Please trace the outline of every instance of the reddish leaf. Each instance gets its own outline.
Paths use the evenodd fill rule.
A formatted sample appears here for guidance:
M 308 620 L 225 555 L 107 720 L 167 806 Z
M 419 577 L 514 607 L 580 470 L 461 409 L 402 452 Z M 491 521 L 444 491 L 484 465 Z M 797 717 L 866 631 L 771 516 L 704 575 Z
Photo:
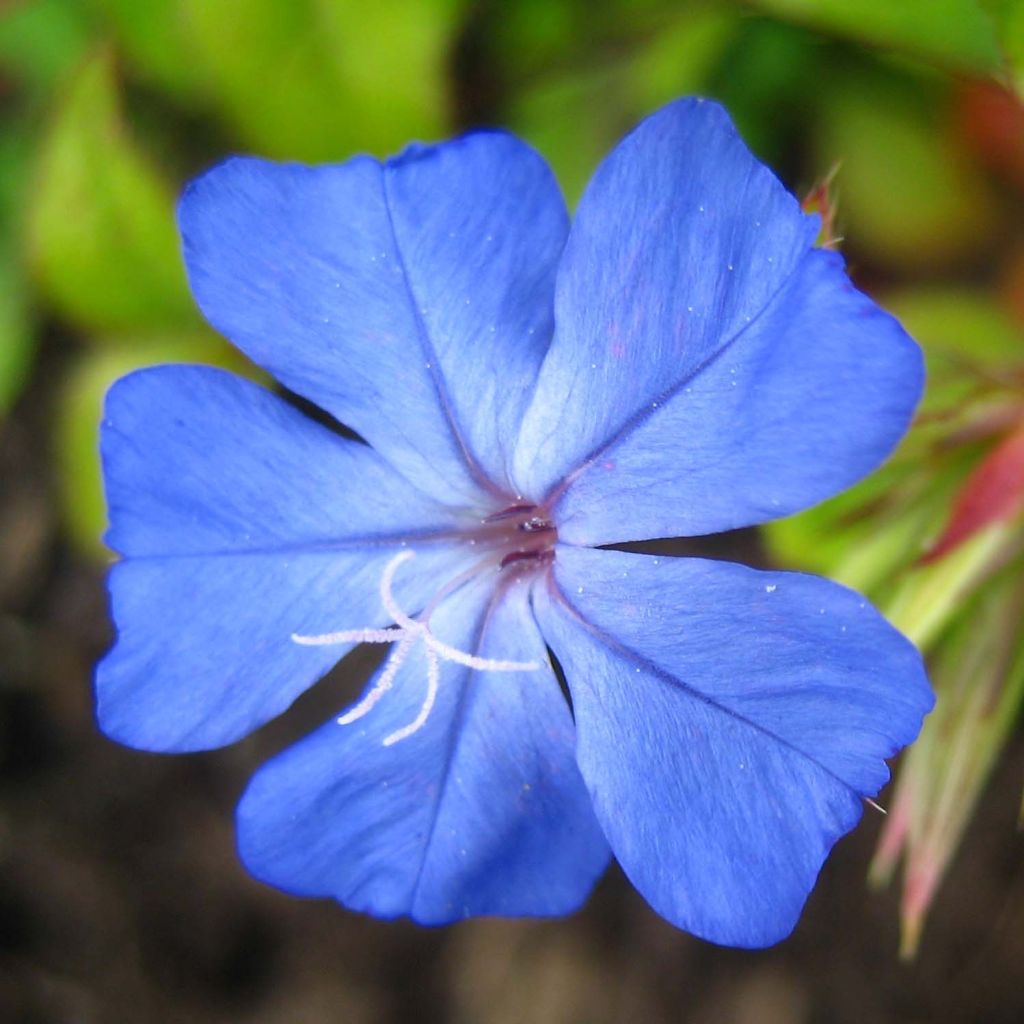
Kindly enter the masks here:
M 969 476 L 956 499 L 950 519 L 943 534 L 921 561 L 926 563 L 940 558 L 987 526 L 999 521 L 1011 520 L 1024 509 L 1024 427 L 1020 427 L 1005 437 L 982 461 Z
M 821 218 L 821 228 L 816 244 L 821 247 L 835 247 L 842 239 L 835 234 L 835 225 L 837 204 L 833 182 L 838 171 L 838 164 L 833 166 L 825 178 L 814 185 L 802 200 L 801 207 L 804 213 L 817 213 Z
M 959 128 L 964 138 L 984 164 L 1012 185 L 1024 190 L 1024 101 L 1011 90 L 993 81 L 983 80 L 971 80 L 960 89 L 957 106 Z

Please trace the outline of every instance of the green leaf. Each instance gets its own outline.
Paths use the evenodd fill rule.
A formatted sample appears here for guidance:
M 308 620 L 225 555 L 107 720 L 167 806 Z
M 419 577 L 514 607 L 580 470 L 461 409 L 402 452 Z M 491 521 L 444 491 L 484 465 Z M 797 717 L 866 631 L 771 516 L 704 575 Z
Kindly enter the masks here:
M 902 954 L 907 958 L 916 952 L 921 930 L 935 894 L 968 825 L 976 803 L 1024 705 L 1024 648 L 1018 627 L 1024 610 L 1023 567 L 1018 560 L 964 610 L 932 659 L 932 679 L 938 701 L 919 738 L 902 761 L 892 811 L 887 820 L 871 870 L 873 884 L 887 883 L 901 854 L 906 858 L 901 912 L 903 929 Z
M 970 453 L 957 453 L 937 465 L 929 460 L 921 449 L 914 431 L 887 464 L 860 483 L 832 499 L 799 514 L 766 524 L 762 531 L 775 559 L 784 565 L 821 573 L 877 599 L 888 597 L 897 585 L 902 573 L 926 552 L 928 542 L 939 535 L 955 490 L 970 469 Z
M 551 76 L 513 96 L 507 113 L 510 127 L 534 146 L 548 161 L 570 206 L 576 203 L 600 160 L 637 118 L 630 111 L 621 86 L 621 77 L 616 68 L 601 67 Z
M 24 124 L 9 124 L 5 133 L 0 136 L 0 419 L 7 412 L 26 381 L 35 343 L 27 296 L 28 290 L 21 258 L 21 214 L 29 164 L 29 134 Z
M 209 78 L 211 100 L 246 145 L 268 156 L 311 161 L 338 160 L 358 150 L 387 156 L 413 138 L 431 138 L 447 133 L 449 124 L 446 68 L 463 0 L 351 0 L 341 4 L 330 0 L 234 0 L 210 4 L 209 0 L 182 0 L 195 56 Z
M 877 598 L 892 599 L 895 579 L 921 557 L 941 533 L 957 491 L 997 437 L 1019 420 L 1020 408 L 1016 379 L 1008 370 L 1018 362 L 1022 343 L 1020 330 L 989 292 L 944 287 L 909 289 L 886 296 L 883 303 L 923 346 L 928 367 L 928 386 L 914 426 L 894 456 L 880 470 L 846 492 L 803 513 L 767 525 L 764 533 L 778 561 L 826 574 Z
M 0 18 L 0 64 L 6 76 L 11 76 L 36 99 L 44 97 L 67 72 L 83 58 L 91 42 L 93 29 L 90 19 L 77 0 L 28 0 L 8 6 Z
M 911 335 L 923 344 L 927 355 L 943 361 L 966 360 L 994 368 L 1019 361 L 1024 353 L 1024 334 L 992 294 L 962 287 L 944 285 L 940 287 L 907 289 L 886 296 L 885 306 L 898 317 Z M 934 373 L 938 366 L 928 368 Z
M 989 16 L 975 0 L 753 0 L 759 7 L 779 17 L 901 53 L 912 55 L 952 68 L 980 73 L 1000 71 L 1002 64 L 994 27 Z
M 654 31 L 635 51 L 626 63 L 625 84 L 630 102 L 640 116 L 682 95 L 702 91 L 740 24 L 740 20 L 732 10 L 695 5 L 690 10 Z
M 926 356 L 928 385 L 919 412 L 918 436 L 948 445 L 948 439 L 956 435 L 986 437 L 1008 426 L 1008 419 L 1019 418 L 1019 398 L 1012 368 L 1019 362 L 1024 345 L 1022 331 L 992 294 L 977 290 L 945 286 L 909 289 L 894 294 L 887 299 L 887 306 L 922 345 Z
M 1024 97 L 1024 0 L 981 0 L 982 5 L 992 18 L 1012 82 L 1018 94 Z
M 193 99 L 204 95 L 207 78 L 192 56 L 190 32 L 185 5 L 178 0 L 88 0 L 114 34 L 119 47 L 141 76 L 180 98 Z
M 678 19 L 722 17 L 734 20 L 736 15 L 717 0 L 694 0 L 682 6 L 675 0 L 606 0 L 597 4 L 586 0 L 517 0 L 513 3 L 477 14 L 474 24 L 477 29 L 476 39 L 493 46 L 501 77 L 511 82 L 524 83 L 552 75 L 560 76 L 574 69 L 581 72 L 624 59 L 661 35 L 671 34 Z M 691 51 L 693 57 L 700 61 L 701 53 Z M 683 55 L 684 64 L 690 55 Z
M 894 75 L 874 74 L 866 67 L 857 74 L 832 76 L 833 85 L 824 96 L 817 128 L 816 159 L 820 174 L 840 164 L 836 181 L 841 207 L 841 226 L 849 251 L 867 253 L 875 262 L 905 274 L 915 268 L 937 270 L 968 261 L 989 249 L 998 224 L 991 192 L 979 169 L 966 158 L 947 127 L 950 115 L 941 89 Z
M 736 122 L 742 136 L 753 151 L 773 167 L 791 164 L 794 148 L 804 146 L 808 121 L 813 121 L 818 96 L 816 91 L 808 89 L 808 83 L 818 81 L 828 73 L 828 62 L 834 58 L 833 47 L 824 46 L 820 37 L 805 29 L 759 16 L 743 20 L 710 79 L 711 93 L 723 101 Z
M 1006 523 L 998 522 L 989 526 L 937 561 L 922 565 L 903 577 L 885 608 L 887 616 L 897 628 L 922 649 L 928 649 L 962 610 L 973 595 L 988 579 L 1008 547 L 1012 547 L 1014 529 Z
M 101 331 L 194 326 L 199 322 L 186 286 L 173 214 L 173 193 L 126 134 L 120 115 L 112 62 L 106 51 L 90 58 L 75 75 L 44 138 L 38 176 L 29 198 L 30 261 L 44 294 L 64 316 L 81 327 Z
M 4 415 L 20 391 L 25 382 L 34 344 L 34 338 L 24 301 L 24 284 L 20 270 L 10 252 L 1 252 L 0 257 L 0 418 Z
M 610 56 L 606 48 L 597 44 L 575 54 L 576 65 L 540 77 L 513 92 L 508 115 L 509 126 L 531 142 L 548 159 L 571 205 L 576 201 L 603 156 L 636 122 L 659 106 L 680 95 L 702 91 L 739 22 L 735 12 L 695 4 L 694 8 L 669 20 L 661 18 L 652 29 L 621 44 Z M 515 54 L 509 54 L 506 62 L 513 63 Z

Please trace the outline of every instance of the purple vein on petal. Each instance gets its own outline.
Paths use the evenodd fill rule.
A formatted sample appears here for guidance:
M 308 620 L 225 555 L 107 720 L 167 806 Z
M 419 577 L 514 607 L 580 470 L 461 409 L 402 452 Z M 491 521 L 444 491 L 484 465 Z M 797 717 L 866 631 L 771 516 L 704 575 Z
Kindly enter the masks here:
M 637 429 L 659 412 L 662 407 L 730 350 L 748 331 L 754 327 L 773 305 L 776 299 L 791 282 L 803 260 L 798 260 L 792 270 L 771 294 L 758 312 L 749 319 L 729 338 L 690 372 L 649 400 L 604 441 L 584 457 L 576 468 L 567 473 L 544 498 L 545 505 L 552 510 L 557 509 L 559 501 L 575 480 L 587 472 L 592 465 L 625 440 Z
M 467 680 L 470 670 L 465 668 L 460 673 L 461 690 L 448 734 L 449 740 L 445 752 L 445 761 L 439 778 L 438 797 L 434 805 L 423 848 L 423 852 L 412 888 L 410 904 L 415 905 L 422 882 L 434 836 L 448 789 L 448 781 L 457 750 L 464 733 L 463 728 L 480 688 Z M 470 649 L 475 652 L 480 650 L 492 614 L 503 594 L 503 590 L 499 586 L 491 595 L 483 611 Z
M 164 560 L 302 554 L 315 554 L 387 547 L 395 545 L 409 545 L 427 543 L 459 542 L 464 535 L 457 530 L 397 535 L 371 536 L 342 540 L 303 544 L 268 545 L 259 547 L 190 552 L 176 552 L 157 554 L 135 554 L 122 556 L 124 560 L 150 562 Z
M 496 495 L 503 493 L 484 470 L 470 448 L 456 417 L 447 385 L 439 365 L 439 358 L 428 333 L 417 298 L 414 292 L 403 254 L 393 214 L 389 183 L 391 168 L 386 164 L 381 167 L 381 191 L 388 224 L 393 240 L 402 280 L 410 305 L 423 358 L 446 422 L 474 481 L 487 492 Z
M 822 764 L 811 754 L 779 736 L 775 733 L 668 672 L 591 622 L 578 611 L 552 574 L 549 578 L 549 585 L 555 598 L 580 625 L 610 649 L 620 654 L 628 661 L 640 666 L 647 672 L 757 732 L 768 737 L 806 760 L 859 798 L 864 795 L 846 781 Z

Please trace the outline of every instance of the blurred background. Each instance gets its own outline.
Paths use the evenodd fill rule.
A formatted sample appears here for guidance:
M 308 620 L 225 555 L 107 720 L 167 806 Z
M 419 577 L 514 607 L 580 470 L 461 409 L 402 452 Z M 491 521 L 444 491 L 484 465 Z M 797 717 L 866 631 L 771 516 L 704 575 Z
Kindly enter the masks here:
M 609 1022 L 993 1022 L 1024 1021 L 1024 840 L 1020 834 L 1024 670 L 1024 2 L 1018 0 L 111 0 L 6 0 L 0 8 L 0 1021 L 55 1022 L 420 1022 L 578 1024 Z M 825 220 L 822 243 L 843 249 L 857 284 L 899 315 L 927 350 L 930 390 L 908 440 L 882 471 L 842 498 L 760 532 L 715 539 L 712 554 L 826 573 L 865 590 L 928 654 L 940 704 L 875 812 L 834 851 L 794 937 L 769 952 L 713 948 L 664 924 L 613 869 L 584 910 L 564 922 L 473 921 L 437 931 L 371 921 L 328 903 L 295 901 L 250 881 L 233 855 L 232 808 L 254 766 L 325 716 L 368 672 L 370 660 L 358 651 L 280 721 L 227 750 L 179 759 L 125 751 L 96 732 L 91 711 L 91 667 L 111 642 L 104 587 L 103 508 L 95 443 L 103 393 L 120 374 L 168 360 L 214 363 L 259 376 L 199 319 L 184 281 L 173 217 L 174 198 L 188 177 L 233 151 L 309 161 L 338 161 L 360 151 L 386 156 L 413 139 L 435 140 L 476 125 L 508 126 L 549 158 L 572 204 L 601 156 L 638 119 L 672 97 L 696 92 L 723 100 L 752 148 Z

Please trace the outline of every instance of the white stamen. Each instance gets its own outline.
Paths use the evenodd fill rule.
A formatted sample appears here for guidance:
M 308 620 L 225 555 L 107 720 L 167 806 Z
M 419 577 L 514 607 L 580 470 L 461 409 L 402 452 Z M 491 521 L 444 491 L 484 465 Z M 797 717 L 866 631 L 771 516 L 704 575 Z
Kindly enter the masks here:
M 475 670 L 507 672 L 536 670 L 542 666 L 537 661 L 523 662 L 478 657 L 460 650 L 440 640 L 429 630 L 429 618 L 437 603 L 436 599 L 423 612 L 420 619 L 414 619 L 407 615 L 398 604 L 391 590 L 397 567 L 416 556 L 414 551 L 407 549 L 398 553 L 386 566 L 381 576 L 380 593 L 383 606 L 397 625 L 380 629 L 354 629 L 316 635 L 291 634 L 292 642 L 308 646 L 322 646 L 345 643 L 391 643 L 397 641 L 377 682 L 359 703 L 337 718 L 337 724 L 348 725 L 365 716 L 392 687 L 399 670 L 418 639 L 423 639 L 427 664 L 427 692 L 423 705 L 412 723 L 386 736 L 382 745 L 390 746 L 414 734 L 425 724 L 436 701 L 440 678 L 440 659 L 450 661 Z M 441 593 L 451 593 L 449 588 Z
M 427 646 L 445 659 L 479 671 L 530 671 L 538 669 L 540 665 L 536 661 L 524 662 L 483 658 L 463 652 L 439 640 L 424 626 L 423 631 L 423 637 Z
M 358 704 L 336 719 L 338 724 L 347 725 L 361 718 L 373 708 L 384 694 L 391 688 L 398 671 L 408 652 L 413 647 L 416 637 L 405 635 L 394 650 L 374 687 Z
M 308 646 L 324 646 L 335 645 L 348 642 L 361 643 L 390 643 L 404 635 L 404 631 L 395 627 L 389 627 L 384 629 L 366 629 L 348 630 L 318 635 L 311 635 L 291 634 L 291 640 L 298 644 Z
M 416 556 L 414 551 L 407 549 L 398 553 L 385 567 L 380 584 L 380 592 L 383 605 L 394 621 L 403 628 L 415 630 L 420 625 L 407 616 L 399 606 L 392 593 L 392 583 L 398 567 Z
M 428 646 L 426 652 L 428 668 L 427 676 L 428 680 L 427 695 L 421 708 L 413 722 L 390 734 L 383 741 L 383 746 L 390 746 L 414 734 L 425 724 L 434 705 L 439 687 L 440 667 L 437 653 Z

